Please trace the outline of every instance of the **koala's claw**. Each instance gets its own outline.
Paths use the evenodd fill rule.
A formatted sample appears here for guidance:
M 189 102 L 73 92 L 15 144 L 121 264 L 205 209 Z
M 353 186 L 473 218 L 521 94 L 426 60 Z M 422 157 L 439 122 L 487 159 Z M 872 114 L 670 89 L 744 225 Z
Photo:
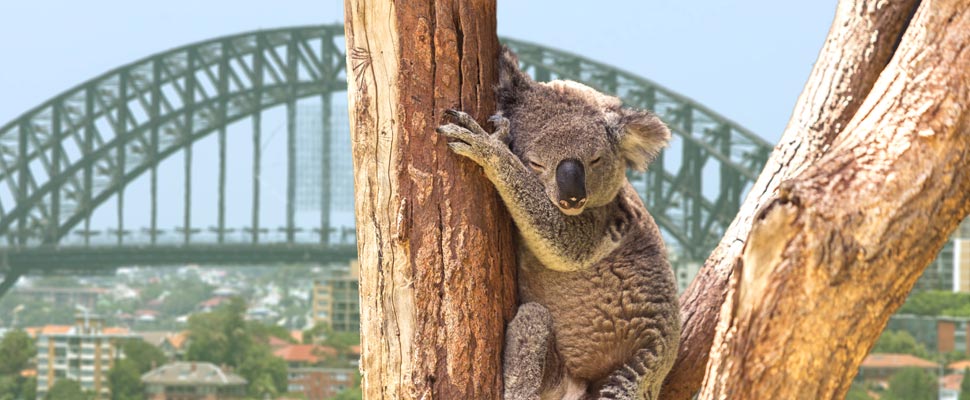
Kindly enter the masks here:
M 456 123 L 450 123 L 440 126 L 436 130 L 439 134 L 457 141 L 448 143 L 449 147 L 456 153 L 471 159 L 488 170 L 501 161 L 505 157 L 513 157 L 508 148 L 508 144 L 505 138 L 508 134 L 508 120 L 504 118 L 490 119 L 497 126 L 497 131 L 491 134 L 486 132 L 470 115 L 461 111 L 448 109 L 445 114 L 454 119 Z
M 454 119 L 461 126 L 469 130 L 478 135 L 488 136 L 488 133 L 468 114 L 464 112 L 452 109 L 445 110 L 445 113 Z
M 443 135 L 449 138 L 456 139 L 471 145 L 481 140 L 480 137 L 478 137 L 470 131 L 455 124 L 447 124 L 438 127 L 436 130 L 439 134 Z

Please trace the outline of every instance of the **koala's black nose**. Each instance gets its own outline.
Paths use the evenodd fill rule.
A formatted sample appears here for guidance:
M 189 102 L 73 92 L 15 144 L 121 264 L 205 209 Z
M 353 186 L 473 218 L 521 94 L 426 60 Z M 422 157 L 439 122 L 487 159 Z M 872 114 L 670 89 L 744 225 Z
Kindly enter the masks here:
M 559 205 L 565 209 L 579 208 L 585 205 L 587 198 L 585 179 L 585 172 L 583 164 L 579 160 L 573 159 L 567 159 L 560 162 L 556 171 L 556 179 L 559 195 Z

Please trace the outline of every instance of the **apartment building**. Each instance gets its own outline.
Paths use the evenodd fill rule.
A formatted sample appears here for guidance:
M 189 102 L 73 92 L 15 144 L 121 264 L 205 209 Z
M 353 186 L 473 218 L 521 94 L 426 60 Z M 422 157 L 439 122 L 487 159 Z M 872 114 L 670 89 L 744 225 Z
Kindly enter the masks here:
M 359 280 L 359 263 L 355 260 L 350 263 L 348 270 L 336 271 L 325 277 L 315 280 L 312 295 L 312 317 L 315 324 L 323 323 L 330 326 L 336 332 L 358 332 L 360 323 Z
M 125 328 L 105 327 L 101 318 L 89 315 L 78 316 L 73 326 L 61 326 L 51 325 L 41 328 L 36 332 L 37 364 L 37 399 L 43 399 L 58 379 L 68 379 L 77 381 L 84 390 L 94 392 L 97 399 L 109 399 L 110 395 L 107 379 L 108 372 L 116 359 L 123 357 L 120 350 L 121 342 L 126 339 L 138 338 Z

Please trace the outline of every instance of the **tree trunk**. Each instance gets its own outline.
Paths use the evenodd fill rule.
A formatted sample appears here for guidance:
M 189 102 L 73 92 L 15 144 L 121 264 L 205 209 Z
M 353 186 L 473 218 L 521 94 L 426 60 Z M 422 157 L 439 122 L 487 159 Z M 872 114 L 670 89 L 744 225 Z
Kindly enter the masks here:
M 357 233 L 361 272 L 360 278 L 363 388 L 366 399 L 464 398 L 494 399 L 501 398 L 501 354 L 505 324 L 511 317 L 515 302 L 514 251 L 510 221 L 492 187 L 477 166 L 451 153 L 434 128 L 444 122 L 442 111 L 449 108 L 464 109 L 482 122 L 494 112 L 497 50 L 495 0 L 389 2 L 377 0 L 346 0 L 347 79 L 355 174 Z
M 791 120 L 780 141 L 731 225 L 701 271 L 681 297 L 682 338 L 677 361 L 666 381 L 661 398 L 675 400 L 688 400 L 699 390 L 705 371 L 721 306 L 724 302 L 729 279 L 740 261 L 741 251 L 751 228 L 755 212 L 775 196 L 780 183 L 791 178 L 825 154 L 827 147 L 860 106 L 891 57 L 910 16 L 918 4 L 918 0 L 898 0 L 887 3 L 876 1 L 840 1 L 830 32 L 803 92 L 795 106 Z
M 924 0 L 911 21 L 908 17 L 918 2 L 905 0 L 893 2 L 842 1 L 827 42 L 782 140 L 719 247 L 682 298 L 684 329 L 680 358 L 665 386 L 665 399 L 687 399 L 703 382 L 702 399 L 833 398 L 844 395 L 864 356 L 922 272 L 970 208 L 970 181 L 966 169 L 970 139 L 968 123 L 970 68 L 970 11 L 965 1 Z

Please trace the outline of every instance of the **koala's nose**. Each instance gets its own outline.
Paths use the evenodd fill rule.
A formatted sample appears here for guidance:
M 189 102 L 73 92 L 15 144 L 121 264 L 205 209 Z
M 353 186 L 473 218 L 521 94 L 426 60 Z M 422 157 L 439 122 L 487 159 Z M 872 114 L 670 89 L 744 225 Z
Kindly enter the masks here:
M 559 195 L 559 205 L 564 209 L 581 208 L 586 204 L 587 198 L 585 179 L 585 172 L 583 164 L 579 160 L 573 159 L 567 159 L 560 162 L 556 171 L 556 179 Z

